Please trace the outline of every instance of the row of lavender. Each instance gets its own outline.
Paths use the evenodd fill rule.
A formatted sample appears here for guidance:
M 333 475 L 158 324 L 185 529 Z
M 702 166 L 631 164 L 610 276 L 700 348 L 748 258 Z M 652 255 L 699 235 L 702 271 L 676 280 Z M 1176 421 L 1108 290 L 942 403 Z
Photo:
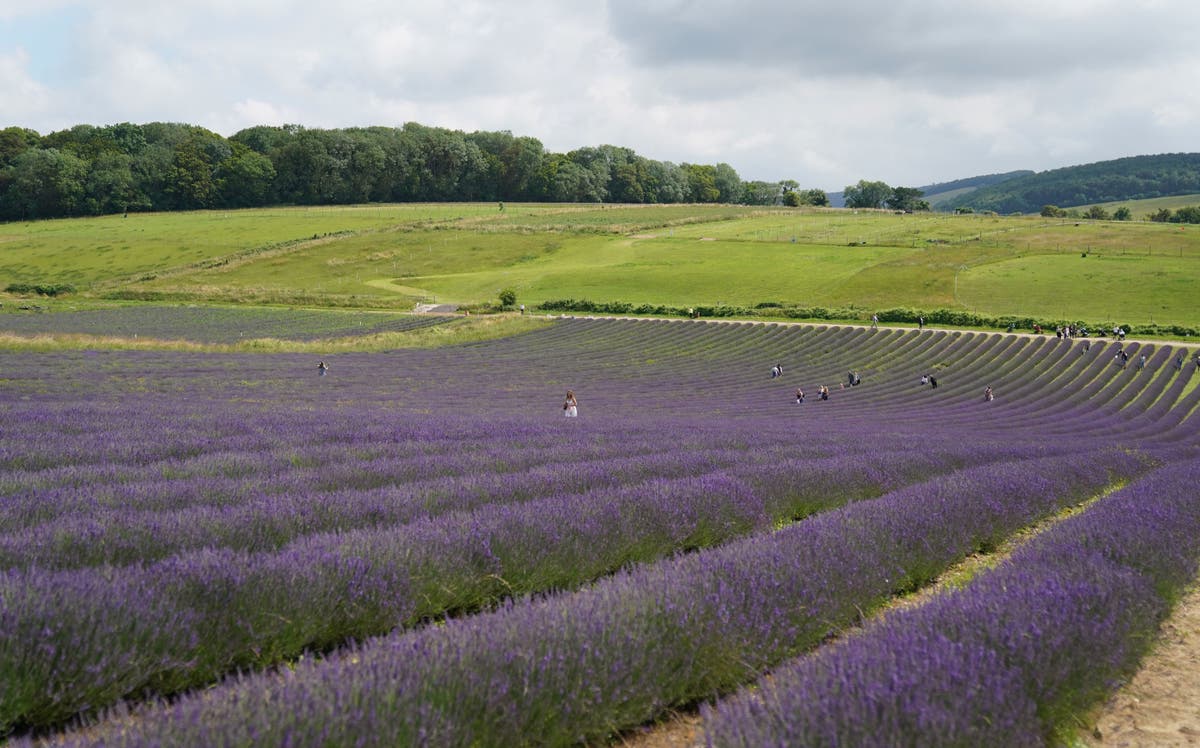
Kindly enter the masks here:
M 51 725 L 79 711 L 143 691 L 166 693 L 207 682 L 225 671 L 273 664 L 310 648 L 323 648 L 449 612 L 475 610 L 514 594 L 576 586 L 630 563 L 649 561 L 683 549 L 706 547 L 928 476 L 988 462 L 1017 460 L 1028 455 L 1028 445 L 947 445 L 915 455 L 904 449 L 862 449 L 844 455 L 798 459 L 775 450 L 695 452 L 667 461 L 653 451 L 653 442 L 628 441 L 629 432 L 594 428 L 583 434 L 563 434 L 558 467 L 583 438 L 626 436 L 626 448 L 652 457 L 572 466 L 570 480 L 539 485 L 545 471 L 538 469 L 493 482 L 497 492 L 447 492 L 432 506 L 426 494 L 370 491 L 360 503 L 348 492 L 267 496 L 245 508 L 238 506 L 141 512 L 117 509 L 73 523 L 59 519 L 2 536 L 15 563 L 0 579 L 0 596 L 7 602 L 0 622 L 0 679 L 8 689 L 0 714 L 7 724 Z M 109 563 L 89 569 L 86 560 L 133 554 L 144 543 L 144 559 L 118 570 Z M 725 438 L 750 435 L 726 428 Z M 443 490 L 460 484 L 434 480 Z
M 1109 474 L 1052 459 L 974 468 L 817 516 L 774 533 L 624 571 L 577 593 L 512 601 L 496 611 L 447 621 L 445 625 L 384 637 L 321 661 L 303 661 L 288 671 L 240 678 L 175 703 L 141 711 L 136 719 L 62 738 L 63 744 L 152 745 L 560 745 L 595 741 L 654 717 L 666 707 L 712 696 L 814 646 L 901 591 L 921 586 L 952 562 L 1106 486 L 1112 478 L 1139 472 L 1144 465 L 1129 456 L 1112 455 Z
M 1134 670 L 1172 604 L 1195 578 L 1200 557 L 1200 502 L 1195 501 L 1200 465 L 1193 461 L 1174 464 L 1100 502 L 1097 506 L 1054 527 L 963 590 L 940 596 L 926 605 L 887 616 L 845 642 L 776 670 L 770 680 L 707 710 L 705 729 L 711 746 L 799 745 L 824 746 L 885 744 L 899 746 L 1036 745 L 1069 740 L 1072 717 L 1104 697 L 1110 685 Z

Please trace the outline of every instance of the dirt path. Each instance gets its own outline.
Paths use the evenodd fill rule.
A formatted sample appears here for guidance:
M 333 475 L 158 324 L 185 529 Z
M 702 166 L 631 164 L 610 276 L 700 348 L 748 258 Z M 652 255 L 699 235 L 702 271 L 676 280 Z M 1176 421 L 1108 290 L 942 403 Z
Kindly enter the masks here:
M 1097 715 L 1090 739 L 1092 745 L 1111 747 L 1172 746 L 1200 746 L 1200 585 L 1195 585 L 1181 601 L 1161 630 L 1159 640 L 1135 677 L 1103 706 Z
M 675 714 L 665 719 L 661 724 L 625 734 L 614 744 L 623 748 L 705 748 L 705 742 L 702 726 L 702 720 L 698 712 L 687 712 Z

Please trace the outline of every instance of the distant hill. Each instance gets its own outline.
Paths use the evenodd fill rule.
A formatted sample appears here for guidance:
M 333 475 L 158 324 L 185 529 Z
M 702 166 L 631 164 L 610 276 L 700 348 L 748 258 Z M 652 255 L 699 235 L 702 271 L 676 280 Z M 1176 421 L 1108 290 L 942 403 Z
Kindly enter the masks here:
M 943 183 L 939 183 L 918 187 L 924 193 L 924 197 L 935 210 L 951 210 L 958 206 L 961 196 L 974 192 L 982 188 L 1016 178 L 1034 174 L 1032 170 L 1019 170 L 1005 173 L 985 175 L 965 178 Z M 831 207 L 845 207 L 844 192 L 837 192 L 828 194 Z
M 981 188 L 955 198 L 953 207 L 969 207 L 978 211 L 989 210 L 1004 214 L 1017 213 L 1037 213 L 1046 205 L 1054 205 L 1062 208 L 1200 193 L 1200 153 L 1176 153 L 1130 157 L 1033 173 Z
M 924 197 L 935 210 L 952 210 L 959 205 L 966 195 L 974 193 L 986 187 L 997 185 L 1017 178 L 1030 176 L 1036 173 L 1030 170 L 1018 170 L 1011 172 L 985 175 L 925 186 L 918 188 L 924 193 Z

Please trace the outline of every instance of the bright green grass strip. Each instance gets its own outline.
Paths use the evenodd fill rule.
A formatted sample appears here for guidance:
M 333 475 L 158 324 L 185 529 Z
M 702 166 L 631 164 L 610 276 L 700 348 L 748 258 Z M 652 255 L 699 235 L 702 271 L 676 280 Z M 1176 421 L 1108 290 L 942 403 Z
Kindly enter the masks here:
M 61 282 L 80 286 L 202 262 L 252 249 L 345 232 L 373 231 L 402 224 L 415 224 L 455 220 L 496 211 L 495 205 L 436 204 L 278 208 L 228 211 L 199 211 L 121 215 L 0 224 L 0 277 L 10 282 Z
M 0 351 L 119 350 L 176 350 L 218 352 L 303 353 L 326 354 L 350 352 L 374 352 L 406 348 L 432 348 L 485 341 L 538 330 L 556 324 L 552 319 L 530 315 L 500 315 L 467 317 L 443 324 L 402 332 L 386 332 L 368 335 L 339 337 L 313 341 L 302 341 L 262 338 L 223 344 L 70 334 L 43 334 L 28 336 L 0 333 Z
M 982 313 L 1028 315 L 1053 311 L 1050 316 L 1066 320 L 1110 320 L 1124 325 L 1130 319 L 1145 320 L 1160 324 L 1194 324 L 1196 320 L 1195 294 L 1200 286 L 1200 256 L 1178 252 L 1172 255 L 1161 249 L 1158 254 L 1112 253 L 1022 257 L 972 268 L 961 273 L 958 282 L 958 297 L 963 304 Z

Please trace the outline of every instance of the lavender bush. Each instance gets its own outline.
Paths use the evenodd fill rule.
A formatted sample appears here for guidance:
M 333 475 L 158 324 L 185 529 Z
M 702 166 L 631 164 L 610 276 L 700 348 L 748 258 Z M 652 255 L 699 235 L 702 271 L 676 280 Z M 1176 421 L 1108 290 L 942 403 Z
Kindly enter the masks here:
M 650 718 L 665 707 L 707 696 L 817 643 L 899 590 L 907 589 L 993 538 L 1103 486 L 1111 476 L 1044 460 L 1032 464 L 984 466 L 829 512 L 777 532 L 622 573 L 577 594 L 514 602 L 495 612 L 450 621 L 446 625 L 387 638 L 324 662 L 302 665 L 285 677 L 266 675 L 239 680 L 174 706 L 140 715 L 135 726 L 103 737 L 105 744 L 238 744 L 250 740 L 301 745 L 337 743 L 518 745 L 530 740 L 551 745 L 594 739 Z M 1117 474 L 1140 470 L 1140 460 L 1115 455 L 1112 464 Z M 982 513 L 971 496 L 983 490 L 994 499 Z
M 706 729 L 710 745 L 733 746 L 790 745 L 1043 745 L 1069 726 L 1072 717 L 1107 694 L 1112 685 L 1133 668 L 1172 602 L 1195 576 L 1200 555 L 1200 506 L 1194 501 L 1200 466 L 1180 462 L 1128 487 L 1048 531 L 961 592 L 944 595 L 919 608 L 897 612 L 840 645 L 781 669 L 755 689 L 706 711 Z

